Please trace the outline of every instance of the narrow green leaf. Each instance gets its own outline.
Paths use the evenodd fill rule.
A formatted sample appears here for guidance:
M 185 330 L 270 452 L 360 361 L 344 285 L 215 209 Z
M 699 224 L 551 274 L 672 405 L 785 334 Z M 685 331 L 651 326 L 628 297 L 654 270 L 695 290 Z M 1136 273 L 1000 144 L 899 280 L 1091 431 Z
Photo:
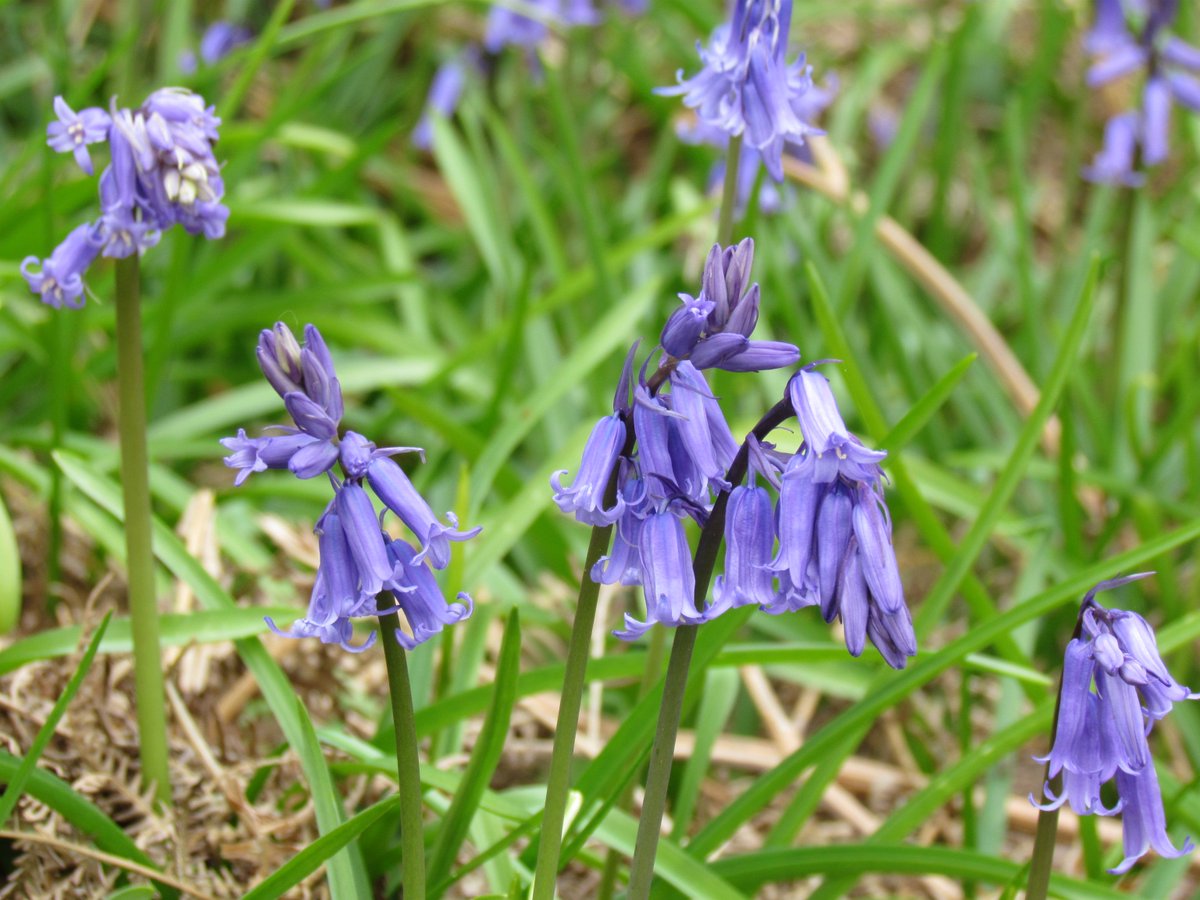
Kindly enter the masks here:
M 1071 372 L 1075 367 L 1095 302 L 1100 265 L 1099 259 L 1093 257 L 1074 313 L 1060 344 L 1051 373 L 1042 388 L 1037 405 L 1023 426 L 1006 464 L 967 534 L 959 544 L 958 553 L 926 598 L 914 621 L 918 636 L 928 635 L 935 622 L 940 621 L 950 601 L 988 541 L 992 531 L 1024 475 L 1041 439 L 1043 429 L 1054 409 Z
M 95 631 L 80 661 L 66 687 L 55 703 L 49 715 L 38 731 L 29 749 L 22 760 L 17 772 L 9 779 L 6 789 L 0 797 L 0 825 L 6 823 L 21 795 L 45 748 L 88 672 L 112 617 L 111 609 L 104 617 Z
M 0 498 L 0 635 L 7 633 L 16 625 L 20 618 L 22 603 L 22 572 L 20 556 L 12 523 L 2 496 Z
M 224 610 L 206 610 L 177 614 L 165 614 L 160 617 L 162 646 L 180 646 L 206 644 L 255 636 L 263 632 L 265 615 L 282 622 L 304 615 L 304 611 L 289 607 L 255 607 Z M 0 651 L 0 675 L 14 671 L 27 663 L 66 656 L 78 645 L 82 629 L 77 624 L 38 632 Z M 129 617 L 113 618 L 100 646 L 99 653 L 127 653 L 133 651 Z
M 962 359 L 937 381 L 934 385 L 891 429 L 881 441 L 881 448 L 893 452 L 906 445 L 941 407 L 977 358 L 978 353 L 971 353 Z
M 946 847 L 875 845 L 830 846 L 777 849 L 719 859 L 711 865 L 712 870 L 731 883 L 746 890 L 753 890 L 764 884 L 850 870 L 861 872 L 880 872 L 892 875 L 918 875 L 939 874 L 958 879 L 971 879 L 998 884 L 1005 884 L 1021 870 L 1021 864 L 993 856 Z M 1114 889 L 1060 876 L 1052 876 L 1052 887 L 1056 896 L 1070 900 L 1113 900 L 1130 896 Z
M 381 215 L 380 211 L 372 207 L 321 200 L 293 197 L 250 202 L 229 202 L 230 213 L 239 223 L 262 222 L 286 225 L 296 225 L 333 228 L 369 225 L 378 225 Z
M 506 232 L 497 226 L 499 217 L 485 204 L 487 195 L 480 182 L 481 168 L 477 160 L 473 160 L 454 129 L 444 117 L 434 114 L 431 118 L 433 133 L 432 150 L 437 163 L 466 219 L 467 225 L 494 284 L 502 289 L 508 289 L 514 281 L 509 261 L 511 257 L 500 244 L 500 235 Z
M 518 610 L 514 607 L 509 615 L 499 653 L 494 683 L 491 687 L 493 694 L 492 704 L 463 775 L 463 779 L 445 815 L 429 858 L 428 878 L 430 885 L 439 885 L 448 874 L 466 837 L 482 796 L 499 764 L 507 738 L 512 710 L 517 698 L 517 678 L 520 666 L 520 630 Z
M 286 863 L 244 895 L 244 900 L 274 900 L 294 887 L 388 812 L 399 806 L 400 796 L 393 795 L 375 803 L 309 844 Z

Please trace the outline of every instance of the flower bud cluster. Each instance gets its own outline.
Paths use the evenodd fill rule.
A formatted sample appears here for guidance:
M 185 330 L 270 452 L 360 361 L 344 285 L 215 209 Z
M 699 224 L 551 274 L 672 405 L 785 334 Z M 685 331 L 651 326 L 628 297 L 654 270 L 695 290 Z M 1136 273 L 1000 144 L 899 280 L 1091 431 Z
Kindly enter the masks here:
M 302 346 L 284 323 L 277 323 L 273 329 L 262 331 L 256 351 L 261 370 L 282 399 L 296 427 L 276 426 L 277 435 L 249 439 L 243 430 L 221 442 L 232 453 L 224 459 L 226 466 L 240 470 L 235 483 L 242 484 L 251 473 L 285 468 L 301 479 L 327 475 L 335 495 L 318 521 L 320 561 L 307 616 L 283 633 L 268 618 L 268 625 L 278 633 L 293 637 L 315 636 L 351 650 L 364 650 L 374 638 L 357 648 L 350 644 L 353 618 L 378 615 L 376 596 L 390 590 L 408 622 L 412 636 L 398 630 L 395 637 L 408 650 L 471 613 L 471 597 L 459 593 L 459 602 L 447 604 L 430 568 L 444 569 L 450 562 L 450 543 L 472 539 L 481 529 L 459 530 L 456 517 L 448 512 L 443 524 L 391 456 L 403 453 L 423 453 L 418 447 L 379 447 L 355 431 L 342 430 L 343 399 L 330 352 L 316 327 L 307 324 Z M 386 533 L 366 487 L 415 535 L 419 548 Z

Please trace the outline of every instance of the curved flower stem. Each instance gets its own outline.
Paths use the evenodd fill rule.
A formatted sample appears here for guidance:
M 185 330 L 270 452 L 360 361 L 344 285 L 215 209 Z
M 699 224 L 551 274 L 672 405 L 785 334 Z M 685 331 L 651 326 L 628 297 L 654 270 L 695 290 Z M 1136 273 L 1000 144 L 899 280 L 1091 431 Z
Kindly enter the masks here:
M 136 712 L 143 780 L 155 785 L 156 799 L 165 805 L 171 802 L 164 692 L 152 548 L 152 517 L 149 484 L 138 256 L 133 256 L 116 261 L 116 331 L 118 370 L 118 423 L 125 522 L 129 606 L 133 639 Z
M 649 764 L 649 768 L 632 863 L 628 897 L 632 900 L 644 900 L 649 896 L 673 758 L 690 663 L 699 626 L 677 627 L 668 665 L 661 707 Z M 729 492 L 724 491 L 719 494 L 701 534 L 693 562 L 696 607 L 701 610 L 705 606 L 716 558 L 722 543 Z M 751 432 L 760 440 L 795 413 L 786 395 L 768 411 Z M 745 476 L 748 462 L 748 444 L 743 442 L 725 477 L 730 486 L 739 484 Z
M 379 616 L 380 636 L 384 651 L 393 719 L 400 804 L 403 893 L 405 897 L 422 898 L 426 896 L 426 871 L 419 756 L 411 687 L 405 650 L 394 638 L 400 623 L 398 613 L 394 612 Z M 389 609 L 396 606 L 391 592 L 383 592 L 376 598 L 379 609 Z
M 573 626 L 566 658 L 564 679 L 556 725 L 531 896 L 532 900 L 550 900 L 554 895 L 563 835 L 563 828 L 570 781 L 570 767 L 574 749 L 592 635 L 598 602 L 599 586 L 590 576 L 591 571 L 609 546 L 613 525 L 593 527 L 584 563 Z M 619 460 L 610 475 L 602 504 L 608 510 L 617 502 Z M 630 455 L 635 440 L 631 421 L 626 421 L 627 434 L 622 456 Z
M 723 247 L 732 243 L 734 213 L 736 206 L 742 135 L 729 138 L 725 175 L 717 232 L 717 243 Z

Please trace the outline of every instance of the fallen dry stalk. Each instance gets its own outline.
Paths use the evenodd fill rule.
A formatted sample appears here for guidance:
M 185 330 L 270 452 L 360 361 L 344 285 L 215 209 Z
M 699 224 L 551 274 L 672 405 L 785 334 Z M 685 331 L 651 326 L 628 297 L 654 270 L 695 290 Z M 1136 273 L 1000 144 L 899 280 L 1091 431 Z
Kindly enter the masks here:
M 1023 416 L 1028 416 L 1036 406 L 1040 395 L 1039 390 L 1003 338 L 958 281 L 900 224 L 887 215 L 880 215 L 875 224 L 876 236 L 897 261 L 930 293 L 944 311 L 966 334 L 995 373 Z M 784 157 L 784 170 L 788 177 L 847 207 L 857 215 L 865 215 L 869 204 L 866 195 L 851 190 L 846 171 L 835 151 L 824 138 L 814 138 L 812 142 L 814 157 L 820 164 L 820 168 L 789 157 Z M 1050 456 L 1057 456 L 1061 443 L 1061 423 L 1053 415 L 1045 424 L 1042 434 L 1042 445 Z

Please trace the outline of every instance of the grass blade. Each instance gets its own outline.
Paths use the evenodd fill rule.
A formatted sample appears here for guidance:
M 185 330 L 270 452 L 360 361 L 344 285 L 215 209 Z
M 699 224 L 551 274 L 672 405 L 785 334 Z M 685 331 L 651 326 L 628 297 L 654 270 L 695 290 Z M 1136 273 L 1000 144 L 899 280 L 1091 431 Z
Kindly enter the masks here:
M 384 815 L 398 807 L 400 799 L 398 795 L 394 795 L 374 804 L 312 842 L 271 875 L 245 894 L 244 900 L 273 900 L 297 885 Z
M 514 608 L 510 613 L 503 636 L 492 692 L 492 704 L 464 773 L 462 782 L 445 815 L 429 859 L 429 882 L 436 886 L 432 892 L 435 897 L 441 894 L 440 884 L 448 875 L 479 806 L 480 800 L 499 763 L 507 737 L 512 710 L 517 698 L 517 680 L 520 662 L 520 630 L 518 609 Z

